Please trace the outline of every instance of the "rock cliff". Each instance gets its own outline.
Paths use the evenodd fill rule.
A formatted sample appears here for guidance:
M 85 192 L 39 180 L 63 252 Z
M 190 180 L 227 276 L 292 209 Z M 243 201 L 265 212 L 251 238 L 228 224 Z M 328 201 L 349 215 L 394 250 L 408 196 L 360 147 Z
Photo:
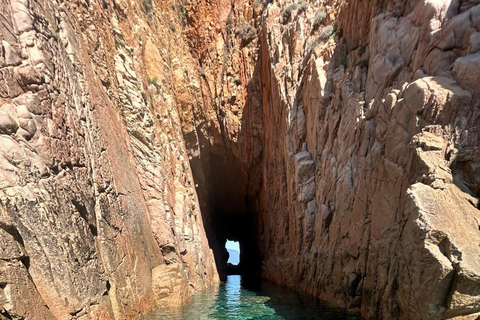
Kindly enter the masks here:
M 221 0 L 162 1 L 158 0 L 0 0 L 2 22 L 0 31 L 0 319 L 127 319 L 160 303 L 182 304 L 194 293 L 226 276 L 225 239 L 236 240 L 241 243 L 241 270 L 311 294 L 370 319 L 477 319 L 480 315 L 480 87 L 480 4 L 478 0 L 273 1 Z
M 273 3 L 267 6 L 263 14 L 262 43 L 264 131 L 263 180 L 259 208 L 259 243 L 262 250 L 262 275 L 276 282 L 304 290 L 349 309 L 358 310 L 367 318 L 400 319 L 434 319 L 453 318 L 476 319 L 480 311 L 479 148 L 479 89 L 471 83 L 477 83 L 479 50 L 477 46 L 480 7 L 477 1 L 350 1 L 345 4 L 328 0 L 324 8 L 293 9 L 288 20 L 284 20 L 285 6 Z M 318 32 L 315 27 L 319 15 L 324 18 Z
M 176 36 L 171 30 L 160 28 L 159 21 L 169 14 L 152 8 L 151 2 L 103 1 L 51 1 L 5 0 L 0 3 L 1 12 L 0 153 L 0 319 L 125 319 L 147 310 L 157 303 L 182 303 L 194 292 L 205 288 L 218 279 L 212 253 L 208 245 L 182 135 L 175 88 L 196 86 L 177 67 L 180 58 L 188 61 L 189 55 L 179 46 L 172 46 Z

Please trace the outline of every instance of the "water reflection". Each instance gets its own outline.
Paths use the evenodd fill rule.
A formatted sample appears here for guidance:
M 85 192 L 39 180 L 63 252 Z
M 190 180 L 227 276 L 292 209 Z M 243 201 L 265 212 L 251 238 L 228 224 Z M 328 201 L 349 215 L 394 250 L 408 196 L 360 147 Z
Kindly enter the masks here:
M 352 320 L 360 318 L 347 315 L 341 312 L 325 308 L 315 299 L 269 283 L 264 283 L 254 287 L 242 285 L 240 276 L 236 275 L 227 276 L 227 281 L 219 287 L 197 294 L 185 305 L 179 308 L 168 308 L 159 309 L 142 318 L 144 320 L 199 320 L 208 319 L 241 320 L 278 320 L 282 319 L 289 320 L 311 319 L 328 320 Z

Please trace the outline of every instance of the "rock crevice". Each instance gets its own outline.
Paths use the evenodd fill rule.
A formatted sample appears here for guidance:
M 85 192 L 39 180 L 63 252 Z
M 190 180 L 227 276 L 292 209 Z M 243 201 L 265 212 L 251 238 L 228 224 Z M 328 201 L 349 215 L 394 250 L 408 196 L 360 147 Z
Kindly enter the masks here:
M 476 319 L 480 313 L 480 203 L 479 95 L 480 5 L 476 0 L 463 1 L 443 0 L 313 1 L 309 2 L 225 0 L 177 2 L 108 0 L 98 1 L 0 0 L 0 141 L 0 316 L 9 319 L 127 319 L 165 303 L 178 305 L 227 275 L 225 239 L 241 241 L 241 272 L 301 290 L 370 319 Z

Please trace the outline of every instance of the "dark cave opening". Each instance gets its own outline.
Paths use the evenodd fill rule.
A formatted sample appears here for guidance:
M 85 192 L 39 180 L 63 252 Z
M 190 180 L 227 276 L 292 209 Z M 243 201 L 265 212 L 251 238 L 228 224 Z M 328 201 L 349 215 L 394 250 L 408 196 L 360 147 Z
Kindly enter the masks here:
M 255 216 L 255 211 L 252 204 L 256 198 L 248 193 L 248 177 L 245 166 L 226 147 L 217 145 L 209 146 L 209 141 L 203 140 L 200 135 L 200 145 L 204 145 L 206 150 L 202 150 L 199 157 L 191 157 L 190 162 L 201 209 L 204 226 L 210 247 L 213 251 L 218 272 L 221 281 L 225 281 L 228 274 L 239 274 L 244 279 L 259 279 L 261 274 L 259 253 L 257 239 L 257 232 Z M 228 254 L 225 246 L 226 240 L 239 241 L 240 249 L 240 264 L 232 268 L 227 268 Z M 187 145 L 190 140 L 186 137 Z
M 214 251 L 215 256 L 220 256 L 217 260 L 217 266 L 221 279 L 224 280 L 227 275 L 241 275 L 245 278 L 252 279 L 256 279 L 260 278 L 260 268 L 254 224 L 254 219 L 253 215 L 248 213 L 235 215 L 223 214 L 217 214 L 215 227 L 218 242 L 223 245 L 222 253 Z M 228 264 L 229 254 L 225 247 L 226 239 L 239 242 L 240 250 L 240 257 L 238 265 Z
M 226 280 L 227 275 L 241 275 L 243 279 L 252 280 L 259 280 L 261 275 L 259 253 L 256 238 L 254 217 L 252 213 L 236 214 L 230 214 L 223 211 L 214 211 L 206 214 L 209 221 L 212 221 L 205 228 L 207 232 L 207 237 L 214 254 L 216 264 L 221 282 Z M 239 261 L 238 265 L 228 264 L 229 254 L 225 246 L 227 240 L 235 241 L 239 243 L 240 251 Z

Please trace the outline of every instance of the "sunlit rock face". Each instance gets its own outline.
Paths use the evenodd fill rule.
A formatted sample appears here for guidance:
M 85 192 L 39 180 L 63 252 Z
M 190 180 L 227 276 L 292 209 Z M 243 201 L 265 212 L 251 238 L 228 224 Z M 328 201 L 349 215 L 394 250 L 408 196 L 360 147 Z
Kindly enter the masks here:
M 315 294 L 337 305 L 360 311 L 365 318 L 400 319 L 476 319 L 480 311 L 480 253 L 479 168 L 480 107 L 478 87 L 472 86 L 477 75 L 477 36 L 480 25 L 480 4 L 476 1 L 350 1 L 342 6 L 336 0 L 325 3 L 326 16 L 320 28 L 314 29 L 318 8 L 311 4 L 305 11 L 293 10 L 289 20 L 282 23 L 285 5 L 273 2 L 264 11 L 261 37 L 264 124 L 263 183 L 260 195 L 258 232 L 263 276 L 274 281 Z M 337 31 L 327 30 L 334 23 Z
M 0 0 L 0 227 L 0 319 L 128 319 L 159 304 L 180 304 L 226 275 L 226 238 L 241 242 L 241 272 L 310 293 L 370 319 L 476 319 L 480 314 L 480 144 L 480 3 L 476 1 L 379 0 L 371 1 L 236 1 L 74 0 Z
M 193 294 L 218 281 L 213 255 L 208 245 L 182 134 L 174 87 L 195 85 L 194 81 L 178 79 L 172 84 L 174 59 L 188 62 L 191 58 L 178 41 L 175 47 L 170 46 L 175 36 L 169 29 L 160 28 L 157 21 L 163 16 L 152 12 L 147 2 L 107 1 L 47 1 L 7 0 L 0 2 L 1 28 L 0 65 L 1 69 L 0 96 L 0 319 L 127 319 L 160 303 L 181 304 Z

